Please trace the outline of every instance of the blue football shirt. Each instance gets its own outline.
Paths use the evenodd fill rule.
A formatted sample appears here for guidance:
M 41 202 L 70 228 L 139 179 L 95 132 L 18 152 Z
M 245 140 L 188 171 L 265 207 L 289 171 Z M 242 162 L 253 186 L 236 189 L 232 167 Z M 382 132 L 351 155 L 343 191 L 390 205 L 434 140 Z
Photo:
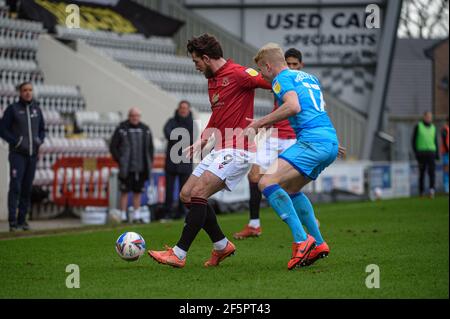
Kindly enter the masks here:
M 286 92 L 295 91 L 298 97 L 301 111 L 295 115 L 289 117 L 289 121 L 297 136 L 297 140 L 307 141 L 329 141 L 336 142 L 338 141 L 335 129 L 332 124 L 330 119 L 325 109 L 325 104 L 321 90 L 319 80 L 314 76 L 303 71 L 284 69 L 273 80 L 272 85 L 272 89 L 278 101 L 279 105 L 283 105 L 283 97 Z

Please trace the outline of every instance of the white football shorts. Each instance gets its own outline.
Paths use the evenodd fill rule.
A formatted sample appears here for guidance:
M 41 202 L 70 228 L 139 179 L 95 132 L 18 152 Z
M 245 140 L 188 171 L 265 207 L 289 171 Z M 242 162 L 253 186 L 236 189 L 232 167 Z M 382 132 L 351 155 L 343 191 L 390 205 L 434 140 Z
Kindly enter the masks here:
M 242 178 L 246 176 L 254 160 L 255 153 L 239 149 L 225 148 L 227 149 L 213 150 L 197 165 L 192 174 L 193 175 L 199 177 L 207 170 L 215 175 L 225 182 L 227 190 L 231 191 L 235 188 Z

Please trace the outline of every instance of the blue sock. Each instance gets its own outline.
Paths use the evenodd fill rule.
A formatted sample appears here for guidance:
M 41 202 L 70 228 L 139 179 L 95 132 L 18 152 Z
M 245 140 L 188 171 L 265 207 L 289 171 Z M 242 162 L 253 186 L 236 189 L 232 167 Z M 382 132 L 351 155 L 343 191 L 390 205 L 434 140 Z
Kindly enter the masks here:
M 298 216 L 293 205 L 292 201 L 289 196 L 278 184 L 274 184 L 267 187 L 263 190 L 263 194 L 268 200 L 271 206 L 277 213 L 280 217 L 289 227 L 292 233 L 294 240 L 294 242 L 298 243 L 306 240 L 307 236 L 306 232 L 305 232 Z
M 300 219 L 302 224 L 306 226 L 309 232 L 315 239 L 317 245 L 321 245 L 324 241 L 318 226 L 312 205 L 310 201 L 306 195 L 301 192 L 289 195 L 291 198 L 295 209 Z

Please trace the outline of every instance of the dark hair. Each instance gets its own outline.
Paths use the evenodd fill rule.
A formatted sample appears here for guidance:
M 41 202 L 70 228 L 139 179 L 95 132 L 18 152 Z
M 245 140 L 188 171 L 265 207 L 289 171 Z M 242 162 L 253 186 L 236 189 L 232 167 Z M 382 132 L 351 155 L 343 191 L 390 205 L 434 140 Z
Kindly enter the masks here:
M 20 92 L 23 87 L 23 86 L 28 85 L 32 85 L 32 83 L 28 81 L 24 81 L 26 82 L 23 82 L 19 84 L 16 86 L 16 90 Z
M 218 59 L 223 57 L 223 52 L 220 44 L 217 39 L 213 36 L 206 33 L 198 37 L 194 37 L 190 40 L 188 40 L 187 49 L 190 54 L 194 53 L 198 56 L 206 55 L 212 59 Z
M 302 55 L 301 51 L 298 50 L 294 48 L 289 48 L 285 53 L 285 59 L 289 58 L 287 57 L 292 57 L 298 59 L 301 64 L 302 62 Z
M 178 103 L 178 107 L 182 106 L 180 105 L 184 103 L 187 104 L 190 108 L 191 106 L 191 105 L 189 101 L 187 100 L 182 100 Z

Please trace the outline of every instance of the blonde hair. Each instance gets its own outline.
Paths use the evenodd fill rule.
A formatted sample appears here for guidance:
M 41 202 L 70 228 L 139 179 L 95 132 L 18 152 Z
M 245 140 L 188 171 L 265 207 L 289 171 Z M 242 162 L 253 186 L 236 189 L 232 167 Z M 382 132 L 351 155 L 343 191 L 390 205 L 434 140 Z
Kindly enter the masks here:
M 260 49 L 257 53 L 254 58 L 254 62 L 257 64 L 261 61 L 263 60 L 268 61 L 274 64 L 282 64 L 280 65 L 286 64 L 283 51 L 281 47 L 278 44 L 274 43 L 268 43 L 261 47 Z

